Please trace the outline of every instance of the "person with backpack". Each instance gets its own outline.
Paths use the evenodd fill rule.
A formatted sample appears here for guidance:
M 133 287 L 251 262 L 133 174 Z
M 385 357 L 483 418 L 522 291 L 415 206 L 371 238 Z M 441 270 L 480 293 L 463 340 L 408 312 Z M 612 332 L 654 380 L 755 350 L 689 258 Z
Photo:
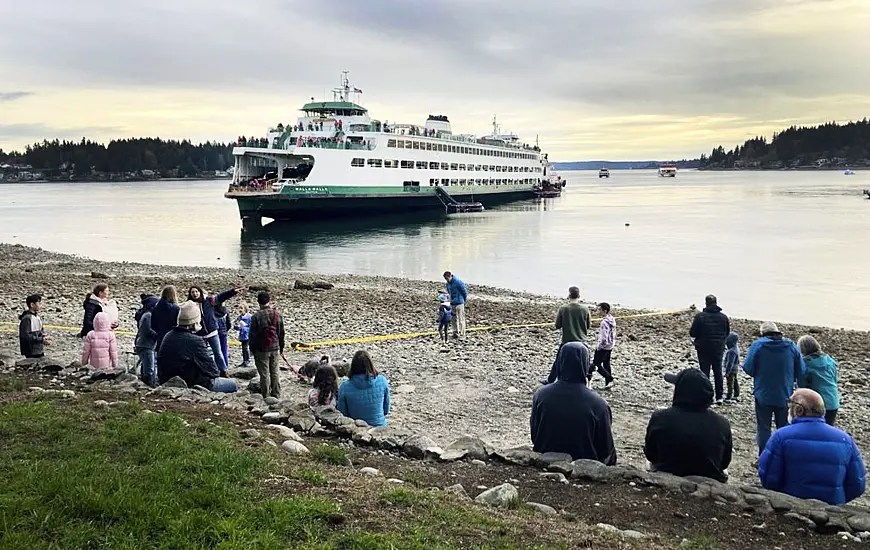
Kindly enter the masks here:
M 249 334 L 249 345 L 255 360 L 255 365 L 259 373 L 261 394 L 264 398 L 269 396 L 280 398 L 281 391 L 279 377 L 279 355 L 283 355 L 285 344 L 284 322 L 282 316 L 272 304 L 270 295 L 266 292 L 260 292 L 257 296 L 257 301 L 260 307 L 259 311 L 252 316 Z

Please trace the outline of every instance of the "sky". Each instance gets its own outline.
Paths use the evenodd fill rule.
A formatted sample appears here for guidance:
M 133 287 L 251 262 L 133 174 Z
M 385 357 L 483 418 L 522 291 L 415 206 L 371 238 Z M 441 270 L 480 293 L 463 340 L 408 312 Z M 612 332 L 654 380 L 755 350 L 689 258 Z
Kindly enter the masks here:
M 694 158 L 720 144 L 728 148 L 757 135 L 768 135 L 790 125 L 863 119 L 870 111 L 870 0 L 389 0 L 27 0 L 0 0 L 4 21 L 0 39 L 0 149 L 18 149 L 41 139 L 96 139 L 149 136 L 229 141 L 240 135 L 263 135 L 268 127 L 293 121 L 308 98 L 328 98 L 346 69 L 354 86 L 363 90 L 361 101 L 378 120 L 421 124 L 429 114 L 448 114 L 455 133 L 487 133 L 495 114 L 503 128 L 539 145 L 555 160 L 638 160 Z

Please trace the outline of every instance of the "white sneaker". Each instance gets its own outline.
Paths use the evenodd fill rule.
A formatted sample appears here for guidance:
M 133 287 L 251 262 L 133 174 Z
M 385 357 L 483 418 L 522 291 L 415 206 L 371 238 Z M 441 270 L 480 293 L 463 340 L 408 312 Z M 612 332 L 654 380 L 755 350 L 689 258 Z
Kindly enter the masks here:
M 714 401 L 713 406 L 721 406 L 723 403 L 723 398 L 722 400 L 721 398 Z
M 611 389 L 615 384 L 615 380 L 611 380 L 603 385 L 602 389 L 607 390 Z

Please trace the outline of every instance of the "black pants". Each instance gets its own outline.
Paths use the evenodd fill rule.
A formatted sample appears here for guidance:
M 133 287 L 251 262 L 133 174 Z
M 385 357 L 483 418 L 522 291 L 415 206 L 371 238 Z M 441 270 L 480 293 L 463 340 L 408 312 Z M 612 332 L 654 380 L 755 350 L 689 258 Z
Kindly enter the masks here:
M 833 426 L 835 425 L 836 417 L 839 409 L 834 409 L 832 410 L 827 410 L 825 414 L 825 420 L 828 425 Z
M 250 363 L 250 354 L 249 341 L 245 340 L 241 342 L 242 351 L 243 357 L 243 361 L 246 365 Z
M 740 390 L 739 385 L 736 368 L 735 370 L 726 376 L 727 386 L 727 392 L 726 397 L 730 399 L 731 398 L 738 398 L 740 394 Z
M 592 367 L 593 373 L 596 369 L 600 375 L 604 377 L 606 383 L 613 381 L 613 376 L 611 370 L 611 358 L 612 350 L 601 350 L 599 349 L 595 351 Z M 590 378 L 592 373 L 590 371 Z
M 724 350 L 713 351 L 697 349 L 697 353 L 700 370 L 709 378 L 712 369 L 714 379 L 715 399 L 720 401 L 723 396 L 723 381 L 722 362 Z

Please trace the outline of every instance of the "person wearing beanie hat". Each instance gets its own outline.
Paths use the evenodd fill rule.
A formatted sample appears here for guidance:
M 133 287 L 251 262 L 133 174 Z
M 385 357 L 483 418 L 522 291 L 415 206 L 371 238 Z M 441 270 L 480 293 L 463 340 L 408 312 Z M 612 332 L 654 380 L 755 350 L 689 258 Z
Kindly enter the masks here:
M 776 324 L 768 320 L 760 324 L 761 337 L 750 346 L 743 364 L 743 369 L 753 380 L 753 392 L 755 404 L 756 428 L 756 439 L 759 455 L 763 452 L 771 435 L 771 420 L 778 429 L 788 425 L 788 400 L 794 390 L 795 384 L 806 372 L 806 367 L 798 346 L 791 340 L 783 337 Z
M 158 333 L 152 327 L 152 311 L 158 302 L 158 297 L 142 293 L 141 297 L 142 307 L 136 314 L 137 326 L 137 332 L 134 342 L 134 351 L 140 359 L 140 376 L 143 382 L 152 387 L 156 387 L 156 349 Z
M 181 305 L 177 318 L 177 324 L 164 338 L 160 346 L 157 357 L 158 380 L 162 384 L 176 376 L 182 378 L 189 388 L 199 384 L 213 392 L 232 393 L 238 390 L 235 382 L 231 379 L 221 377 L 206 340 L 196 334 L 201 328 L 202 317 L 200 307 L 196 302 L 188 301 Z

